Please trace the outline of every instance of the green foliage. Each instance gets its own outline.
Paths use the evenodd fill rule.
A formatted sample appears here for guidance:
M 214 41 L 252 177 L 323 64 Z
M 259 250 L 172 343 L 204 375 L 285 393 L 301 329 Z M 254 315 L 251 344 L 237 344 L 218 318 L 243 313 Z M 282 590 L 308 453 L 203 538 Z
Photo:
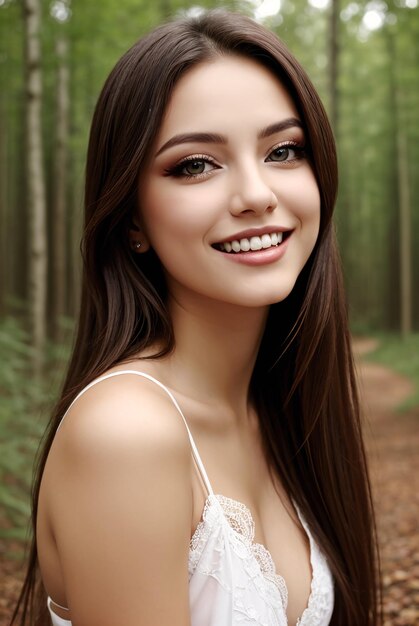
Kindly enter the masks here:
M 397 144 L 397 131 L 402 127 L 407 141 L 407 164 L 412 212 L 413 286 L 419 283 L 419 128 L 417 113 L 419 109 L 419 9 L 413 0 L 386 0 L 379 2 L 339 0 L 340 18 L 338 30 L 339 43 L 337 92 L 338 96 L 338 124 L 336 129 L 340 166 L 340 190 L 336 216 L 353 322 L 370 330 L 398 328 L 400 320 L 400 265 Z M 84 167 L 89 125 L 98 94 L 107 75 L 120 56 L 141 36 L 163 20 L 195 8 L 222 6 L 251 14 L 263 0 L 202 0 L 198 2 L 191 0 L 103 0 L 100 4 L 70 0 L 43 0 L 42 35 L 44 103 L 43 108 L 45 159 L 48 194 L 52 197 L 54 153 L 54 121 L 56 117 L 56 96 L 57 58 L 54 48 L 57 38 L 64 36 L 69 40 L 70 98 L 70 120 L 68 201 L 66 222 L 68 233 L 68 314 L 74 313 L 77 296 L 77 252 L 80 238 Z M 4 299 L 11 295 L 27 300 L 28 292 L 24 250 L 28 235 L 24 167 L 25 148 L 23 116 L 24 88 L 22 15 L 19 0 L 0 0 L 0 314 L 9 311 Z M 330 100 L 329 69 L 330 3 L 319 0 L 282 0 L 279 13 L 264 20 L 287 44 L 306 69 L 327 106 Z M 371 10 L 384 18 L 379 28 L 366 30 L 363 17 Z M 419 329 L 419 290 L 413 290 L 413 316 L 415 329 Z M 61 21 L 53 13 L 53 6 L 64 3 L 71 8 L 67 18 Z
M 55 395 L 58 381 L 56 373 L 40 382 L 35 382 L 30 373 L 30 362 L 31 350 L 29 346 L 27 334 L 14 318 L 0 319 L 0 353 L 2 357 L 0 363 L 0 538 L 24 540 L 30 511 L 30 491 L 33 464 Z M 51 371 L 63 371 L 62 361 L 67 358 L 67 351 L 62 347 L 50 350 L 48 358 Z
M 386 366 L 411 379 L 414 386 L 414 393 L 402 404 L 401 409 L 406 410 L 419 407 L 419 333 L 415 333 L 403 339 L 399 335 L 393 334 L 383 334 L 377 335 L 378 343 L 377 349 L 369 354 L 366 358 L 371 361 L 379 363 Z

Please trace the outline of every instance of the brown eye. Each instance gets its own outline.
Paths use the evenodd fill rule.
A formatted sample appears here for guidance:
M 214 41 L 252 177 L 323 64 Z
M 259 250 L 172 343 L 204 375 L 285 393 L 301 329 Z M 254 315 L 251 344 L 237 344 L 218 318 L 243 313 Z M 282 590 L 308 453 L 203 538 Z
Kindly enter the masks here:
M 206 163 L 202 160 L 193 160 L 188 162 L 183 166 L 183 168 L 184 172 L 188 175 L 193 176 L 201 174 L 205 171 L 205 167 Z
M 271 151 L 266 160 L 266 161 L 270 162 L 285 163 L 291 163 L 300 159 L 303 159 L 305 155 L 304 147 L 298 145 L 291 144 L 287 145 L 282 145 L 275 148 Z
M 290 152 L 294 152 L 291 148 L 287 147 L 279 147 L 272 151 L 269 156 L 269 160 L 279 162 L 288 160 L 290 156 Z
M 210 157 L 198 155 L 191 155 L 191 157 L 183 160 L 171 167 L 165 170 L 165 176 L 172 176 L 176 178 L 193 179 L 200 180 L 211 174 L 212 171 L 220 168 Z

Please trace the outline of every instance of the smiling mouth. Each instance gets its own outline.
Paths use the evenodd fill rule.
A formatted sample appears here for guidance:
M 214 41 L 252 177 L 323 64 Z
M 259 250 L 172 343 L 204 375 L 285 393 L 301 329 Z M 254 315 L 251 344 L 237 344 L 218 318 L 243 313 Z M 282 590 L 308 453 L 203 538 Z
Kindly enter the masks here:
M 291 231 L 286 231 L 284 232 L 276 232 L 269 234 L 264 234 L 260 236 L 255 236 L 248 238 L 237 239 L 229 241 L 213 244 L 214 248 L 220 251 L 234 254 L 258 251 L 278 246 L 291 235 Z

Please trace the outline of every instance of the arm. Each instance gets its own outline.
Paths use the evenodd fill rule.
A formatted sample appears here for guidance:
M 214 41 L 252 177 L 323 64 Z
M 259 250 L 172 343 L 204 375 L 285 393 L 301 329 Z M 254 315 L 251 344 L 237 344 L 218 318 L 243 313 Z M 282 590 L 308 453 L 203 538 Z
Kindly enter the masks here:
M 71 409 L 57 438 L 57 448 L 54 455 L 54 490 L 50 508 L 52 523 L 59 553 L 73 626 L 139 626 L 160 626 L 165 623 L 174 626 L 189 626 L 188 581 L 188 556 L 192 510 L 191 459 L 189 442 L 184 424 L 170 400 L 151 383 L 126 376 L 102 382 L 87 392 Z

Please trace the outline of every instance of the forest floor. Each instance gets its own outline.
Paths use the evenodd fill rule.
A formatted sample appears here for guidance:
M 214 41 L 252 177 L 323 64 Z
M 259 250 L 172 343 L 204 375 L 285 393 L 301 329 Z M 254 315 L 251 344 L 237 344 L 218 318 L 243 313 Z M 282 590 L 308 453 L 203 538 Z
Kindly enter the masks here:
M 398 408 L 414 390 L 411 381 L 383 366 L 365 360 L 361 357 L 376 349 L 374 340 L 358 339 L 354 343 L 361 389 L 361 398 L 366 418 L 365 431 L 377 518 L 383 577 L 383 590 L 384 626 L 419 626 L 419 407 L 401 413 Z
M 412 392 L 411 381 L 385 367 L 367 361 L 362 358 L 376 347 L 373 339 L 356 339 L 354 343 L 366 423 L 365 431 L 376 506 L 383 576 L 385 626 L 419 626 L 419 440 L 419 407 L 404 413 L 398 412 L 398 407 Z M 0 626 L 7 626 L 22 577 L 21 565 L 16 559 L 9 557 L 10 551 L 19 547 L 0 541 Z

